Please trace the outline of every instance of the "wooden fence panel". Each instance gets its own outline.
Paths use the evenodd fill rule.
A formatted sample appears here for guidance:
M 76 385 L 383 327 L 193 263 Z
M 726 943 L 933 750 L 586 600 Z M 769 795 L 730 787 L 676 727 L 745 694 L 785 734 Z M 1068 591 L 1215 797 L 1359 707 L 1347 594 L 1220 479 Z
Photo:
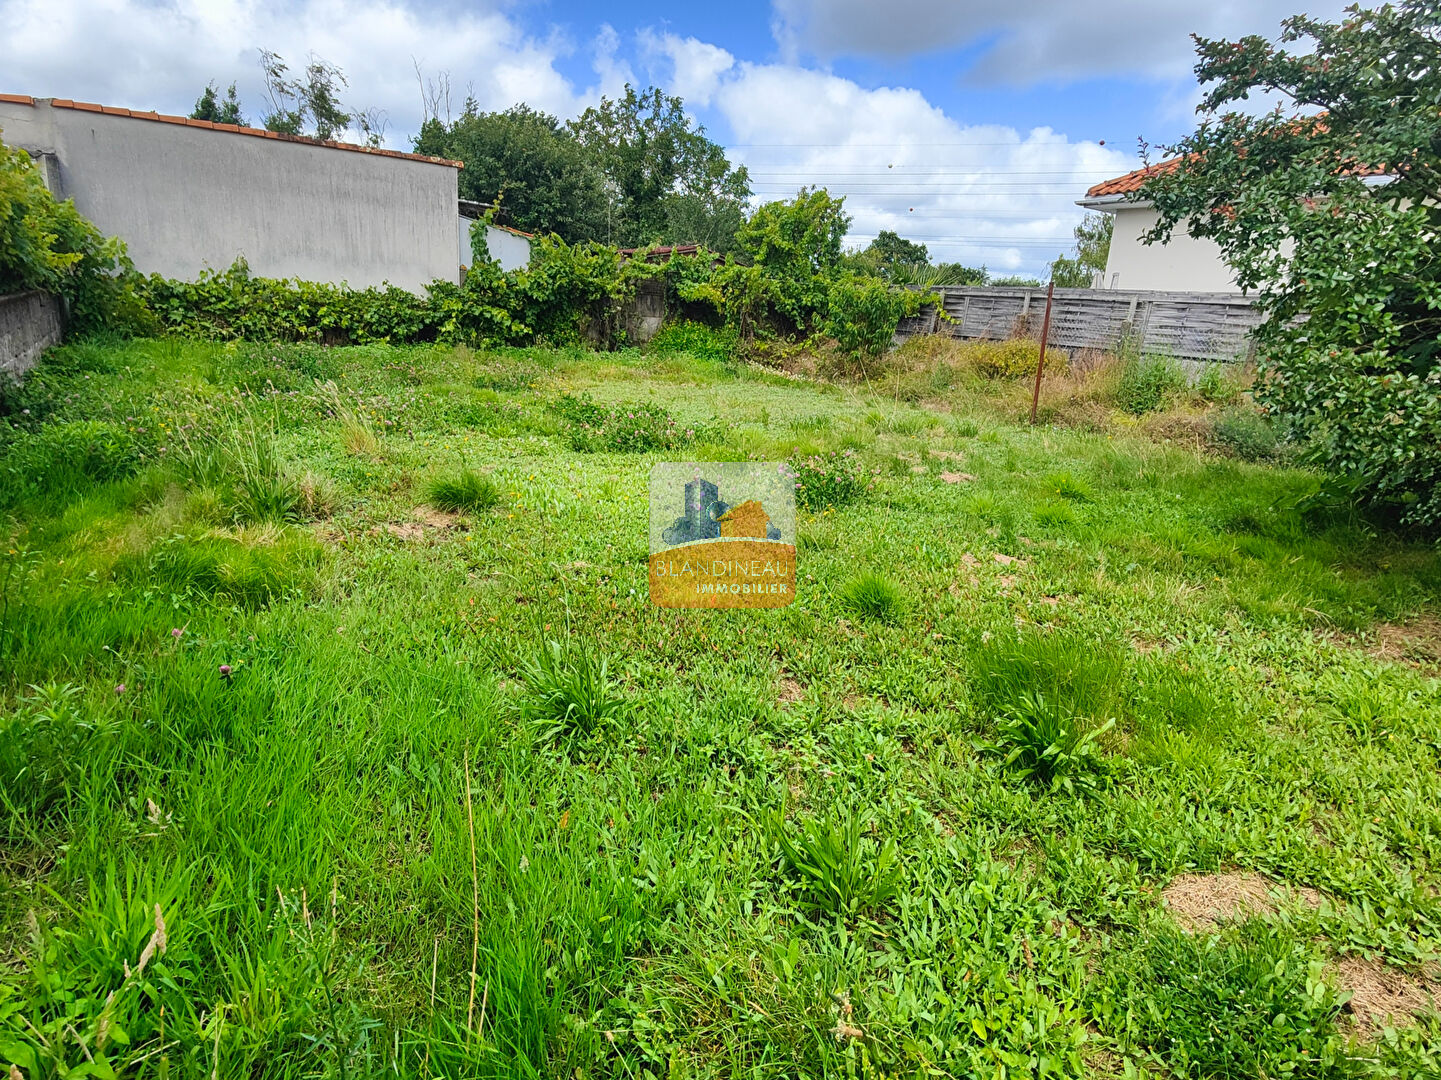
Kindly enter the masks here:
M 1049 343 L 1064 348 L 1114 349 L 1128 334 L 1139 339 L 1141 349 L 1192 361 L 1231 361 L 1245 358 L 1250 348 L 1249 335 L 1261 318 L 1249 299 L 1237 294 L 1148 292 L 1130 290 L 1058 289 L 1054 295 Z M 1003 339 L 1019 333 L 1039 337 L 1045 308 L 1045 289 L 949 286 L 932 289 L 948 319 L 930 305 L 918 315 L 902 320 L 896 331 L 899 341 L 918 334 L 939 333 L 969 339 Z

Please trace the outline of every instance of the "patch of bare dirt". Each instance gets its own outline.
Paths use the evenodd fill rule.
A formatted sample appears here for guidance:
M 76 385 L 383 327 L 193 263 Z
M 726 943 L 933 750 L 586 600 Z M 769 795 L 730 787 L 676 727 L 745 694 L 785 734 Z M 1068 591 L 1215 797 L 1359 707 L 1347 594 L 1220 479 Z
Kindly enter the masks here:
M 780 680 L 777 704 L 782 707 L 788 706 L 804 699 L 806 691 L 805 687 L 794 679 L 787 676 Z
M 1280 884 L 1254 872 L 1234 871 L 1209 875 L 1185 874 L 1177 876 L 1161 893 L 1162 902 L 1185 930 L 1208 929 L 1220 922 L 1256 915 L 1275 914 L 1281 902 L 1294 897 L 1313 907 L 1319 907 L 1323 898 L 1315 889 Z
M 382 530 L 403 541 L 419 541 L 431 535 L 440 534 L 462 527 L 461 521 L 457 515 L 444 512 L 428 506 L 418 506 L 413 512 L 411 520 L 398 522 L 388 522 L 381 526 L 373 526 L 367 531 L 373 535 L 378 535 Z
M 1427 614 L 1418 617 L 1404 624 L 1380 624 L 1375 627 L 1375 642 L 1366 650 L 1379 659 L 1404 663 L 1424 669 L 1441 669 L 1441 618 Z
M 1387 1026 L 1406 1026 L 1415 1022 L 1415 1014 L 1436 1006 L 1439 986 L 1418 974 L 1407 972 L 1378 960 L 1370 960 L 1357 956 L 1347 956 L 1334 961 L 1332 973 L 1339 988 L 1352 994 L 1345 1008 L 1358 1035 L 1367 1039 Z

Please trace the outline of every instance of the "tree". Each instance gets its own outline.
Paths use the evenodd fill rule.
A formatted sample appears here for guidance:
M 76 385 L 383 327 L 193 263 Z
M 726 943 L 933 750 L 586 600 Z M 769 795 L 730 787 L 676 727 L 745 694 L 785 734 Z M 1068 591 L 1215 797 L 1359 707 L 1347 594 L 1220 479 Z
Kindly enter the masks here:
M 295 135 L 303 135 L 325 141 L 333 140 L 354 125 L 370 145 L 379 145 L 385 121 L 377 110 L 349 110 L 340 101 L 341 90 L 348 87 L 348 81 L 339 67 L 311 54 L 303 73 L 291 77 L 287 64 L 279 54 L 262 48 L 260 62 L 270 108 L 262 121 L 268 130 Z
M 1436 0 L 1406 0 L 1374 10 L 1352 8 L 1335 24 L 1303 15 L 1286 19 L 1278 43 L 1254 35 L 1234 42 L 1197 38 L 1197 78 L 1206 87 L 1196 131 L 1167 150 L 1175 158 L 1148 178 L 1139 195 L 1154 202 L 1159 219 L 1146 242 L 1164 242 L 1178 225 L 1218 244 L 1243 289 L 1254 290 L 1265 318 L 1256 335 L 1261 374 L 1255 398 L 1286 425 L 1291 436 L 1367 501 L 1399 504 L 1404 519 L 1436 526 L 1441 522 L 1441 268 L 1435 254 L 1441 223 L 1441 43 L 1441 7 Z M 1283 103 L 1260 117 L 1234 108 L 1253 94 L 1279 95 Z
M 226 92 L 224 98 L 220 97 L 217 85 L 212 80 L 206 87 L 198 99 L 190 116 L 194 119 L 239 126 L 249 126 L 249 122 L 242 113 L 235 82 L 231 83 Z
M 1073 233 L 1076 241 L 1075 255 L 1060 255 L 1050 266 L 1050 278 L 1057 287 L 1068 288 L 1090 287 L 1096 272 L 1105 272 L 1114 226 L 1114 215 L 1099 213 L 1087 213 L 1082 222 L 1075 226 Z
M 683 243 L 696 241 L 695 231 L 707 232 L 713 249 L 724 252 L 733 246 L 733 232 L 726 231 L 741 217 L 751 189 L 745 167 L 732 167 L 722 147 L 708 139 L 703 128 L 686 115 L 682 100 L 654 88 L 639 93 L 628 84 L 621 99 L 604 98 L 568 125 L 568 131 L 604 175 L 609 199 L 607 234 L 603 239 L 626 247 L 659 242 Z
M 432 115 L 412 142 L 417 153 L 456 159 L 465 163 L 459 175 L 460 197 L 500 207 L 500 219 L 525 231 L 556 234 L 571 243 L 605 237 L 607 202 L 602 172 L 555 117 L 520 104 L 503 112 L 478 112 L 473 101 L 467 101 L 462 115 L 449 125 Z

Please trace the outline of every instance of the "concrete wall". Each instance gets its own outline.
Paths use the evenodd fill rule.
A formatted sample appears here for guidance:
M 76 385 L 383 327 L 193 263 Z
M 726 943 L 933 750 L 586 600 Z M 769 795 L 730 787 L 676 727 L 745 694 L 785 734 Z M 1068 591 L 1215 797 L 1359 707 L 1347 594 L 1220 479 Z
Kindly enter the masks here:
M 524 268 L 529 265 L 531 252 L 530 240 L 518 233 L 492 226 L 487 226 L 486 238 L 488 251 L 491 259 L 498 262 L 503 272 Z M 459 265 L 470 266 L 472 259 L 470 229 L 476 219 L 460 215 L 458 219 Z
M 242 255 L 256 275 L 368 286 L 385 282 L 418 292 L 433 278 L 457 279 L 455 232 L 457 169 L 450 165 L 113 114 L 50 106 L 42 100 L 30 105 L 0 101 L 0 138 L 33 153 L 52 153 L 58 166 L 59 196 L 73 198 L 78 209 L 105 234 L 122 237 L 138 270 L 191 280 L 203 269 L 223 270 Z
M 60 302 L 54 295 L 33 291 L 0 297 L 0 379 L 18 379 L 36 364 L 46 349 L 59 343 L 63 335 L 63 322 Z
M 1211 240 L 1194 238 L 1181 227 L 1175 229 L 1169 243 L 1146 246 L 1141 241 L 1141 236 L 1157 223 L 1158 215 L 1151 207 L 1127 207 L 1114 212 L 1115 223 L 1103 286 L 1108 289 L 1184 292 L 1238 292 L 1234 275 L 1222 259 L 1219 248 Z

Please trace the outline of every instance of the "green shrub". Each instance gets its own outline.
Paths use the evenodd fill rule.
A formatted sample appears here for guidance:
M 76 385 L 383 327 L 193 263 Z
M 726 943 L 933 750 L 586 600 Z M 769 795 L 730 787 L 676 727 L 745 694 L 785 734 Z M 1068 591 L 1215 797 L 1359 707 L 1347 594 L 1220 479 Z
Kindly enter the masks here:
M 585 397 L 579 398 L 567 395 L 552 405 L 552 409 L 566 421 L 566 437 L 572 449 L 581 452 L 629 452 L 642 453 L 677 449 L 697 442 L 699 429 L 688 426 L 684 427 L 662 407 L 648 403 L 622 405 L 606 408 Z
M 1034 377 L 1039 361 L 1040 349 L 1039 342 L 1030 338 L 1019 337 L 998 341 L 983 340 L 967 343 L 961 351 L 961 358 L 983 376 L 995 379 Z M 1068 353 L 1048 346 L 1046 354 L 1046 373 L 1061 374 L 1067 370 L 1069 363 Z
M 531 693 L 524 709 L 525 717 L 541 739 L 547 741 L 576 734 L 587 734 L 624 716 L 627 706 L 625 698 L 613 692 L 606 659 L 593 653 L 581 644 L 568 649 L 553 640 L 522 666 L 522 675 Z
M 888 578 L 878 573 L 865 572 L 849 580 L 840 590 L 840 602 L 845 609 L 860 617 L 883 622 L 891 622 L 896 618 L 902 605 L 902 595 L 898 586 Z
M 1212 421 L 1211 436 L 1215 444 L 1247 461 L 1261 461 L 1273 459 L 1278 453 L 1279 439 L 1271 420 L 1254 409 L 1238 406 L 1224 410 Z
M 873 474 L 868 475 L 854 451 L 848 449 L 828 453 L 791 458 L 788 463 L 795 477 L 797 505 L 805 509 L 816 510 L 844 505 L 862 497 L 873 485 Z
M 1178 362 L 1171 358 L 1158 355 L 1142 355 L 1128 360 L 1123 367 L 1116 389 L 1116 404 L 1123 410 L 1134 415 L 1141 415 L 1164 408 L 1168 402 L 1185 391 L 1188 385 L 1185 373 Z
M 872 358 L 880 356 L 891 343 L 901 318 L 918 311 L 924 298 L 922 293 L 894 287 L 877 278 L 852 278 L 836 280 L 831 285 L 828 298 L 828 314 L 824 324 L 824 332 L 835 339 L 841 350 L 851 356 Z
M 433 478 L 426 488 L 426 500 L 437 509 L 452 512 L 480 512 L 494 507 L 500 502 L 500 493 L 491 479 L 467 467 L 457 474 Z
M 764 816 L 762 824 L 771 842 L 777 846 L 788 869 L 799 881 L 802 906 L 838 915 L 856 915 L 882 908 L 899 894 L 903 877 L 897 848 L 893 840 L 879 841 L 866 834 L 870 823 L 852 808 L 846 808 L 827 820 L 795 818 L 789 821 L 777 810 Z
M 739 353 L 738 335 L 732 327 L 715 328 L 695 321 L 673 321 L 665 323 L 648 344 L 649 350 L 659 355 L 687 354 L 699 359 L 725 364 L 733 362 Z

